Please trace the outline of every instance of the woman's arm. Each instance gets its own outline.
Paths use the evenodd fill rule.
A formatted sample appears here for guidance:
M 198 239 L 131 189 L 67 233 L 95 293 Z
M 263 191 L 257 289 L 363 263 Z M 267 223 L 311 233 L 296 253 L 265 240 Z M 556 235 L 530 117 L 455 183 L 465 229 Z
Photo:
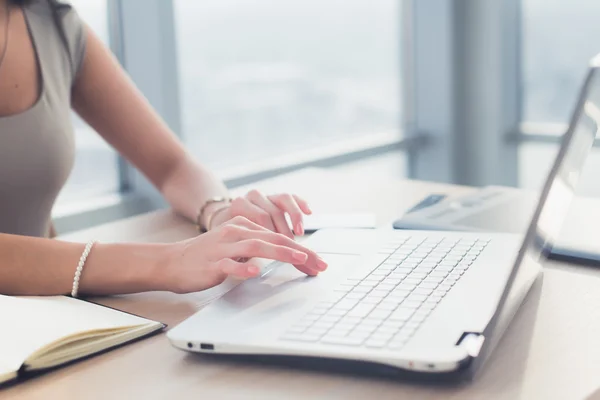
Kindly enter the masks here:
M 83 119 L 87 122 L 111 145 L 142 172 L 164 196 L 176 211 L 194 222 L 200 206 L 210 197 L 227 195 L 227 189 L 207 168 L 197 162 L 189 155 L 169 128 L 140 93 L 124 72 L 114 57 L 90 29 L 87 28 L 87 46 L 83 62 L 73 89 L 72 98 L 73 107 Z
M 70 293 L 77 264 L 85 245 L 81 244 L 49 239 L 4 234 L 0 234 L 0 294 L 11 295 L 54 295 Z M 139 292 L 158 289 L 156 280 L 160 275 L 160 267 L 167 259 L 166 245 L 134 244 L 99 244 L 94 246 L 86 262 L 80 283 L 80 292 L 90 294 L 114 294 Z M 129 268 L 122 268 L 125 264 Z
M 180 293 L 201 291 L 223 282 L 227 276 L 246 278 L 258 276 L 260 269 L 253 261 L 240 263 L 240 259 L 262 258 L 295 264 L 298 269 L 308 275 L 315 275 L 326 269 L 326 263 L 313 252 L 287 237 L 270 231 L 242 217 L 237 217 L 219 227 L 195 238 L 171 244 L 96 244 L 92 249 L 85 263 L 79 286 L 79 292 L 83 295 L 97 295 L 122 294 L 149 291 L 171 291 Z M 85 246 L 81 244 L 51 239 L 12 235 L 0 234 L 0 295 L 58 295 L 70 293 L 77 264 Z

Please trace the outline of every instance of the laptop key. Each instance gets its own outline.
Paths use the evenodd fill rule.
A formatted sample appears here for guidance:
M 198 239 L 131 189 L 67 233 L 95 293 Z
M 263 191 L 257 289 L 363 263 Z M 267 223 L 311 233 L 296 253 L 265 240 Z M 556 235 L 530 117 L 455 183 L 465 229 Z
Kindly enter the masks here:
M 448 277 L 447 277 L 437 286 L 439 287 L 435 289 L 441 289 L 446 290 L 446 292 L 450 290 L 458 280 L 459 279 Z
M 386 280 L 387 281 L 382 282 L 378 284 L 376 289 L 379 290 L 385 290 L 386 292 L 386 294 L 396 287 L 396 285 L 391 283 Z
M 429 289 L 420 285 L 419 287 L 415 288 L 411 295 L 411 297 L 414 296 L 425 296 L 422 301 L 426 300 L 427 296 L 428 296 L 432 293 L 434 289 Z
M 335 322 L 329 322 L 318 320 L 320 321 L 315 322 L 310 328 L 310 329 L 315 328 L 329 329 L 332 328 L 335 324 Z
M 378 326 L 374 325 L 363 325 L 361 324 L 354 328 L 353 332 L 364 332 L 368 334 L 370 334 L 376 330 Z
M 423 274 L 426 275 L 422 278 L 425 278 L 430 272 L 434 270 L 435 266 L 419 265 L 414 269 L 413 273 Z
M 370 288 L 359 286 L 355 287 L 354 287 L 350 293 L 358 293 L 365 294 L 370 292 L 371 290 Z
M 414 270 L 412 269 L 414 268 L 403 265 L 402 265 L 395 268 L 394 272 L 398 273 L 402 273 L 409 274 Z M 415 266 L 416 268 L 416 265 Z
M 375 310 L 382 310 L 391 311 L 395 310 L 400 303 L 400 301 L 396 302 L 383 302 L 376 306 Z
M 374 297 L 368 296 L 361 300 L 362 303 L 376 305 L 380 303 L 383 299 L 383 297 Z
M 324 334 L 328 332 L 329 328 L 313 327 L 309 328 L 304 334 L 309 335 L 315 335 L 320 337 L 324 335 Z
M 434 281 L 426 281 L 428 280 L 424 281 L 414 290 L 429 290 L 429 291 L 433 290 L 437 287 L 439 283 L 435 283 Z
M 320 318 L 323 314 L 319 313 L 320 314 L 316 314 L 312 312 L 310 312 L 310 313 L 302 317 L 301 321 L 312 323 L 313 322 Z
M 372 326 L 376 327 L 380 325 L 382 321 L 381 319 L 377 318 L 373 318 L 370 316 L 367 317 L 359 322 L 359 326 Z
M 414 312 L 414 310 L 412 309 L 400 308 L 396 310 L 389 316 L 390 320 L 403 321 L 407 321 L 411 316 Z
M 405 300 L 407 301 L 402 302 L 401 304 L 401 308 L 415 310 L 419 308 L 423 301 Z
M 459 278 L 460 280 L 461 274 L 455 271 L 453 271 L 448 275 L 447 280 L 449 279 L 456 280 L 456 282 Z
M 435 284 L 436 286 L 443 281 L 444 277 L 440 277 L 432 276 L 431 274 L 425 279 L 424 279 L 422 283 L 428 283 Z
M 421 282 L 428 274 L 426 273 L 422 273 L 414 271 L 409 275 L 408 279 L 414 279 L 418 280 L 417 284 Z
M 363 299 L 366 295 L 366 293 L 349 293 L 343 298 L 348 299 L 355 300 L 359 300 Z
M 447 276 L 447 272 L 444 272 L 436 268 L 435 270 L 430 273 L 428 277 L 442 279 L 442 280 Z
M 402 281 L 404 277 L 391 276 L 390 278 L 389 276 L 387 280 L 386 278 L 386 282 L 390 284 L 394 285 L 394 287 Z
M 374 306 L 370 304 L 359 303 L 352 309 L 347 313 L 348 316 L 363 317 L 365 317 L 373 310 Z
M 331 322 L 335 323 L 339 321 L 341 317 L 340 316 L 336 316 L 328 315 L 326 314 L 319 319 L 320 322 Z
M 421 310 L 432 311 L 437 305 L 437 303 L 429 302 L 429 300 L 428 300 L 420 306 L 419 310 Z
M 413 326 L 413 325 L 417 326 L 426 319 L 428 315 L 426 314 L 416 314 L 412 316 L 410 321 L 407 324 L 407 326 Z
M 324 309 L 328 309 L 332 307 L 335 303 L 336 302 L 328 301 L 321 301 L 315 305 L 315 308 Z
M 421 279 L 417 279 L 413 278 L 409 277 L 405 279 L 402 283 L 404 285 L 411 285 L 412 287 L 416 287 L 417 285 L 421 283 Z
M 370 318 L 377 319 L 382 321 L 384 320 L 391 314 L 392 310 L 379 309 L 372 311 L 369 315 Z
M 334 309 L 345 310 L 349 310 L 351 309 L 358 304 L 358 300 L 354 300 L 346 298 L 344 298 L 336 303 L 333 307 Z
M 388 273 L 395 269 L 396 267 L 395 263 L 394 265 L 383 265 L 378 268 L 378 271 L 384 271 Z
M 439 295 L 434 292 L 427 300 L 429 302 L 435 302 L 436 304 L 440 302 L 442 300 L 443 296 L 444 295 Z
M 376 332 L 381 334 L 388 335 L 392 335 L 396 334 L 399 330 L 399 328 L 390 327 L 390 326 L 381 325 L 377 330 Z

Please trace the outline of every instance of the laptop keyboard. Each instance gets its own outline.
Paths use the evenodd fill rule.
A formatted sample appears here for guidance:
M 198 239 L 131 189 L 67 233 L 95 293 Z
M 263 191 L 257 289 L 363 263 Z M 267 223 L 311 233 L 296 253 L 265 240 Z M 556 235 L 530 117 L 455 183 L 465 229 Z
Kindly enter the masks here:
M 460 279 L 489 243 L 489 240 L 475 239 L 462 240 L 450 239 L 405 238 L 382 247 L 380 251 L 382 262 L 361 270 L 343 281 L 335 288 L 332 296 L 319 303 L 298 321 L 289 327 L 282 337 L 283 340 L 357 347 L 379 348 L 398 350 L 402 348 L 456 283 Z

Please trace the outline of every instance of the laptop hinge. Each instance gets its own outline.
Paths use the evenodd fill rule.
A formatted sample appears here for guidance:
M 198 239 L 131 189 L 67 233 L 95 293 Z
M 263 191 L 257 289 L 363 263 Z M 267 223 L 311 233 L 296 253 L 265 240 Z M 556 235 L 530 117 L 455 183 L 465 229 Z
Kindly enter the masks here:
M 485 337 L 480 333 L 469 332 L 465 332 L 461 337 L 457 344 L 458 346 L 462 347 L 466 350 L 468 355 L 472 357 L 476 357 L 478 356 L 485 341 Z

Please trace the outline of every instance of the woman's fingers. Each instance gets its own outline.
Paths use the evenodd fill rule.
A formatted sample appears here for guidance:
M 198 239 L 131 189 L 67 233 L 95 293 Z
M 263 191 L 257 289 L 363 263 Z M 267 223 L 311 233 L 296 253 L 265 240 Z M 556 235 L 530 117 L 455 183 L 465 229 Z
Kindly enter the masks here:
M 218 266 L 223 274 L 231 276 L 244 279 L 253 278 L 259 275 L 260 271 L 260 267 L 251 262 L 241 262 L 226 258 L 219 261 Z M 310 276 L 315 276 L 316 272 L 310 270 L 303 266 L 297 268 L 302 272 Z
M 270 230 L 275 231 L 275 227 L 272 220 L 270 215 L 264 210 L 251 202 L 247 198 L 241 197 L 234 200 L 231 206 L 234 214 L 245 217 L 250 220 L 257 224 L 262 226 Z
M 300 235 L 304 235 L 303 218 L 303 213 L 296 201 L 291 195 L 287 194 L 283 194 L 279 195 L 270 196 L 269 198 L 278 208 L 285 212 L 289 214 L 295 234 Z
M 296 195 L 293 195 L 293 197 L 296 202 L 304 213 L 308 215 L 312 214 L 312 211 L 310 207 L 306 201 L 300 197 Z
M 223 273 L 228 275 L 237 277 L 242 278 L 251 278 L 257 276 L 260 272 L 260 268 L 252 262 L 238 262 L 231 259 L 226 258 L 219 261 L 218 266 Z
M 250 202 L 264 210 L 269 214 L 276 231 L 290 238 L 293 238 L 293 234 L 285 217 L 284 211 L 276 206 L 273 202 L 258 191 L 255 190 L 248 193 L 247 197 Z
M 274 244 L 258 238 L 254 238 L 240 241 L 231 245 L 227 251 L 226 257 L 231 258 L 261 258 L 295 264 L 303 264 L 308 260 L 308 255 L 305 253 L 287 246 Z
M 283 235 L 269 231 L 249 221 L 240 221 L 244 226 L 234 226 L 225 228 L 229 236 L 228 238 L 230 242 L 238 242 L 254 240 L 259 240 L 268 243 L 289 248 L 300 252 L 307 255 L 307 259 L 303 263 L 299 261 L 284 261 L 294 264 L 297 268 L 303 272 L 313 275 L 320 271 L 324 271 L 327 267 L 327 263 L 323 260 L 313 251 L 299 243 Z M 241 255 L 237 257 L 252 257 L 252 255 Z

